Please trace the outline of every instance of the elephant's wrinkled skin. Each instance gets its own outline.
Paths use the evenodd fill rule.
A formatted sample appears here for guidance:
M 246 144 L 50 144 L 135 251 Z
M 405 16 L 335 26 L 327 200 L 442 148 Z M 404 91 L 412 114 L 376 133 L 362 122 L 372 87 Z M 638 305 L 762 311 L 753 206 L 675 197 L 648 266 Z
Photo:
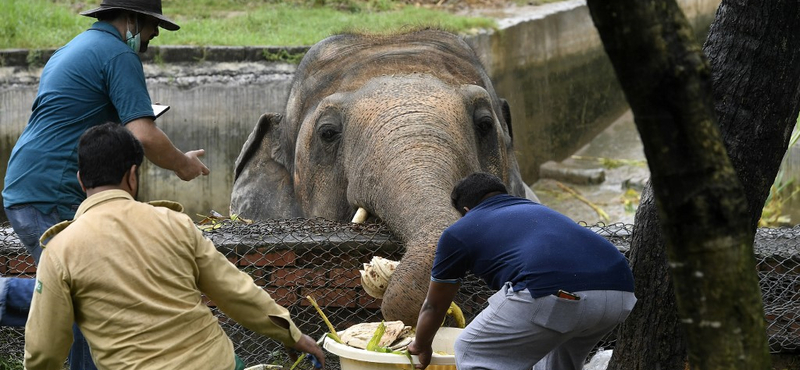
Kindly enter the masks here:
M 400 35 L 374 36 L 345 34 L 329 37 L 311 48 L 297 69 L 284 116 L 277 114 L 264 114 L 245 144 L 237 160 L 231 203 L 231 212 L 253 219 L 302 217 L 321 217 L 334 220 L 350 220 L 359 206 L 383 220 L 393 232 L 405 242 L 406 252 L 390 281 L 382 303 L 382 313 L 386 320 L 401 320 L 413 326 L 428 287 L 435 246 L 442 231 L 460 217 L 451 205 L 449 195 L 455 181 L 475 171 L 490 172 L 505 180 L 511 194 L 536 198 L 521 178 L 512 145 L 510 116 L 507 103 L 497 97 L 489 78 L 471 48 L 457 36 L 439 30 L 422 30 Z

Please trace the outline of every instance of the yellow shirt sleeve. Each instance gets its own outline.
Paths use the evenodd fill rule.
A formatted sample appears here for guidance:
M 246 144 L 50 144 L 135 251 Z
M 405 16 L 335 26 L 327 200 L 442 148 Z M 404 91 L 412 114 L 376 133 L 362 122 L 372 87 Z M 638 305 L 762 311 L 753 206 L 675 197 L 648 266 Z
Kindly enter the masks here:
M 248 329 L 279 341 L 285 345 L 291 347 L 299 340 L 302 334 L 290 317 L 288 310 L 276 303 L 261 287 L 257 286 L 249 275 L 241 271 L 223 256 L 193 223 L 189 223 L 196 241 L 196 259 L 199 272 L 198 281 L 198 287 L 209 298 L 229 317 Z M 285 323 L 285 328 L 276 323 Z
M 72 327 L 74 321 L 73 306 L 69 288 L 69 277 L 59 260 L 45 248 L 40 263 L 37 269 L 36 282 L 29 314 L 25 329 L 25 354 L 24 365 L 26 369 L 47 369 L 62 370 L 73 340 Z

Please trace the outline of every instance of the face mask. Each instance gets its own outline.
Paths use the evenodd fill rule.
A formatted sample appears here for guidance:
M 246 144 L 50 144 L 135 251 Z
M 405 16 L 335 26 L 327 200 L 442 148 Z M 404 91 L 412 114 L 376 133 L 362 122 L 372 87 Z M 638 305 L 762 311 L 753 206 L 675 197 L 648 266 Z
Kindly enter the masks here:
M 140 49 L 141 45 L 141 35 L 138 29 L 138 18 L 136 24 L 137 32 L 134 37 L 129 29 L 126 32 L 126 43 L 133 51 L 138 53 Z

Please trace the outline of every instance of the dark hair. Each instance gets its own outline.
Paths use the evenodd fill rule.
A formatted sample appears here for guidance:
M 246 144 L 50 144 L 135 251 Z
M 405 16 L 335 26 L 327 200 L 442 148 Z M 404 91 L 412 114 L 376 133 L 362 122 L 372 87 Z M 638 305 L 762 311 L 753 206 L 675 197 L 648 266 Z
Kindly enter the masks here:
M 460 180 L 454 187 L 451 193 L 451 199 L 453 207 L 463 215 L 465 214 L 464 207 L 471 209 L 478 205 L 486 194 L 495 192 L 499 192 L 504 194 L 508 193 L 507 189 L 502 180 L 498 177 L 488 173 L 480 172 L 476 172 Z
M 80 179 L 86 189 L 91 189 L 99 186 L 120 184 L 125 174 L 132 165 L 141 165 L 144 155 L 143 147 L 131 132 L 118 123 L 111 122 L 90 128 L 84 132 L 80 138 L 78 146 L 78 165 L 80 173 Z

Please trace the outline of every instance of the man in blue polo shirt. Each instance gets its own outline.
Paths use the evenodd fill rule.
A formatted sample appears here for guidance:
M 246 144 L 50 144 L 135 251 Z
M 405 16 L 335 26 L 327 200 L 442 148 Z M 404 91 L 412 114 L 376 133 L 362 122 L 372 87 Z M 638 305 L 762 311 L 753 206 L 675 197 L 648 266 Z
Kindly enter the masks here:
M 446 229 L 440 237 L 433 265 L 431 283 L 418 320 L 415 341 L 408 346 L 410 352 L 419 356 L 420 364 L 417 368 L 424 369 L 430 362 L 433 338 L 458 290 L 461 278 L 470 272 L 481 278 L 492 288 L 499 290 L 489 300 L 489 306 L 476 317 L 461 334 L 455 344 L 456 365 L 459 370 L 490 369 L 580 370 L 593 347 L 607 334 L 626 318 L 635 304 L 633 276 L 626 259 L 611 243 L 565 216 L 542 205 L 526 199 L 510 196 L 501 180 L 492 174 L 475 173 L 457 182 L 451 195 L 453 206 L 464 216 Z
M 155 119 L 139 53 L 146 51 L 150 40 L 159 35 L 159 27 L 172 31 L 180 29 L 178 25 L 162 15 L 161 0 L 103 0 L 99 7 L 80 14 L 99 19 L 92 26 L 55 52 L 44 67 L 28 124 L 13 148 L 7 170 L 2 194 L 5 212 L 15 232 L 37 264 L 41 253 L 39 239 L 43 232 L 60 221 L 72 219 L 78 206 L 86 197 L 77 180 L 77 146 L 80 135 L 87 129 L 110 121 L 125 125 L 143 145 L 146 157 L 157 166 L 174 171 L 180 179 L 187 181 L 210 172 L 199 158 L 205 153 L 201 150 L 181 152 L 155 124 Z M 87 351 L 70 355 L 71 368 L 77 368 L 93 368 Z M 9 296 L 26 284 L 12 284 L 0 277 L 0 293 L 5 292 Z M 76 333 L 76 348 L 87 348 L 80 333 Z M 3 322 L 4 298 L 0 296 L 0 324 Z
M 36 225 L 42 222 L 49 225 L 72 218 L 77 207 L 86 196 L 77 182 L 77 157 L 76 150 L 79 136 L 88 128 L 108 122 L 118 122 L 126 126 L 144 145 L 147 158 L 160 167 L 172 170 L 182 179 L 187 181 L 209 172 L 198 157 L 204 154 L 203 150 L 181 152 L 155 124 L 155 119 L 141 61 L 137 53 L 146 51 L 149 41 L 158 35 L 158 26 L 171 30 L 178 30 L 178 25 L 161 15 L 161 0 L 104 0 L 100 7 L 81 14 L 100 18 L 91 27 L 54 53 L 42 71 L 38 91 L 29 121 L 13 149 L 9 162 L 2 194 L 6 213 L 16 233 L 37 262 L 41 252 L 37 238 L 50 226 Z

